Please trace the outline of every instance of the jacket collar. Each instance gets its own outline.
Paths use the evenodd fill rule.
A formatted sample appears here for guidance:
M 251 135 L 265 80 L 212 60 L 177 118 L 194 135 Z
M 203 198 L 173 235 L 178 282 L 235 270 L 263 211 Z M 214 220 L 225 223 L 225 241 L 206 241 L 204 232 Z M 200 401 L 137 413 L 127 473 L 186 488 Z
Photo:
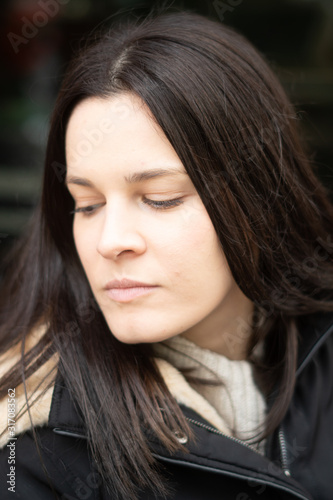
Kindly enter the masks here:
M 321 346 L 333 332 L 333 312 L 324 313 L 320 312 L 314 314 L 302 316 L 298 318 L 298 322 L 300 334 L 299 337 L 298 358 L 296 376 L 299 376 L 300 374 Z
M 49 415 L 48 425 L 53 428 L 56 429 L 60 428 L 69 433 L 76 434 L 80 437 L 86 437 L 86 429 L 81 411 L 80 410 L 75 403 L 71 395 L 59 370 L 58 370 L 55 382 L 52 400 Z
M 258 485 L 262 484 L 278 491 L 291 493 L 293 498 L 311 500 L 311 496 L 303 488 L 299 483 L 292 478 L 286 476 L 281 469 L 273 464 L 269 459 L 255 451 L 250 447 L 234 439 L 227 436 L 213 428 L 193 410 L 185 406 L 180 405 L 185 417 L 194 431 L 195 439 L 185 443 L 188 452 L 179 451 L 175 453 L 169 453 L 157 438 L 148 432 L 147 436 L 153 456 L 164 463 L 184 465 L 195 470 L 208 470 L 217 474 L 225 475 L 248 482 L 252 480 Z M 61 377 L 58 372 L 55 388 L 54 396 L 51 409 L 49 423 L 55 433 L 70 437 L 87 439 L 87 436 L 82 417 L 76 409 L 68 391 Z

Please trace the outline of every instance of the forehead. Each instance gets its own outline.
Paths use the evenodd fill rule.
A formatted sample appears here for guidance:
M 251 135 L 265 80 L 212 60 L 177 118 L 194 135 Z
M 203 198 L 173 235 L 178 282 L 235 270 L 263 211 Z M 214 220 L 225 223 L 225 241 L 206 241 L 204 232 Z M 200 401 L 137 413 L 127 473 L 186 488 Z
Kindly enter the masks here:
M 128 129 L 135 126 L 139 120 L 142 124 L 153 127 L 153 121 L 146 105 L 140 98 L 134 95 L 120 95 L 109 98 L 104 98 L 90 97 L 82 101 L 74 108 L 69 119 L 66 132 L 66 142 L 74 140 L 78 140 L 84 137 L 94 139 L 94 133 L 97 138 L 98 133 L 114 135 L 125 127 Z
M 175 151 L 162 130 L 153 119 L 149 109 L 139 97 L 126 94 L 105 99 L 97 98 L 88 98 L 78 104 L 73 111 L 68 123 L 66 134 L 66 158 L 68 171 L 74 175 L 79 174 L 82 169 L 87 170 L 96 169 L 96 165 L 101 169 L 116 172 L 126 170 L 128 174 L 146 166 L 153 168 L 165 166 L 166 160 L 169 165 L 176 164 L 185 171 Z

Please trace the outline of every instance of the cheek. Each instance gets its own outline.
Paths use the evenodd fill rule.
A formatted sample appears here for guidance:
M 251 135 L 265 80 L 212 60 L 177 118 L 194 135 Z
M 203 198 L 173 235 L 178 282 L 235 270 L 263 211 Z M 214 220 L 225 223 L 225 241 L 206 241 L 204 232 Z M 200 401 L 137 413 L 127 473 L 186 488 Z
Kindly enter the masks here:
M 172 244 L 167 246 L 170 250 L 170 254 L 167 263 L 167 269 L 171 282 L 182 288 L 187 288 L 188 293 L 194 297 L 206 287 L 211 286 L 212 282 L 221 282 L 221 277 L 224 278 L 224 282 L 228 281 L 227 277 L 230 273 L 228 266 L 219 241 L 212 223 L 206 211 L 202 210 L 197 210 L 193 215 L 189 221 L 185 220 L 183 224 L 179 225 L 172 238 Z
M 82 251 L 84 247 L 84 239 L 85 241 L 84 234 L 84 233 L 81 229 L 80 231 L 80 227 L 76 222 L 74 218 L 73 227 L 73 232 L 74 242 L 79 256 L 82 262 L 83 251 L 82 253 Z
M 73 234 L 74 240 L 78 255 L 88 277 L 90 273 L 92 265 L 91 265 L 94 260 L 94 252 L 96 248 L 94 232 L 93 228 L 84 228 L 78 223 L 74 219 L 73 230 Z

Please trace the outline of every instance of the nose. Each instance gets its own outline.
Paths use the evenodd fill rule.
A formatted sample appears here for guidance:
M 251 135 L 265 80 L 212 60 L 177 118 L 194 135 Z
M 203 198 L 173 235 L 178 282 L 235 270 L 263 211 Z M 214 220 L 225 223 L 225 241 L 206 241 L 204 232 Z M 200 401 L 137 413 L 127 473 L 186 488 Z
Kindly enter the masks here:
M 101 230 L 97 246 L 97 252 L 105 258 L 112 259 L 116 259 L 122 254 L 141 254 L 145 252 L 146 248 L 146 243 L 144 238 L 138 229 L 138 219 L 133 212 L 118 203 L 117 206 L 109 207 L 106 206 L 105 212 L 105 216 Z

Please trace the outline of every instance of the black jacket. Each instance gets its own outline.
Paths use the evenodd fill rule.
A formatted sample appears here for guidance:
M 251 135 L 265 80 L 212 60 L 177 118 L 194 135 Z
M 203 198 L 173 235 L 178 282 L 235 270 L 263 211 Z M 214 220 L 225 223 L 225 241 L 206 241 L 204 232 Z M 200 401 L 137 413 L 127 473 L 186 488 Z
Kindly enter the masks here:
M 150 439 L 151 448 L 155 456 L 163 466 L 162 470 L 172 491 L 168 498 L 175 500 L 265 500 L 296 499 L 333 500 L 333 314 L 317 314 L 302 317 L 300 321 L 300 344 L 296 387 L 288 412 L 279 428 L 267 441 L 266 458 L 242 443 L 219 432 L 189 408 L 181 407 L 196 435 L 196 444 L 188 443 L 189 454 L 177 453 L 170 456 L 159 442 Z M 74 406 L 64 382 L 58 373 L 52 397 L 52 403 L 47 427 L 36 427 L 42 450 L 42 455 L 54 489 L 60 500 L 111 500 L 102 482 L 95 465 L 88 452 L 84 425 Z M 28 430 L 15 440 L 15 493 L 8 490 L 10 445 L 0 450 L 0 499 L 49 500 L 55 498 L 42 468 L 33 440 L 32 431 Z M 158 493 L 142 492 L 139 500 L 151 500 L 161 498 Z

